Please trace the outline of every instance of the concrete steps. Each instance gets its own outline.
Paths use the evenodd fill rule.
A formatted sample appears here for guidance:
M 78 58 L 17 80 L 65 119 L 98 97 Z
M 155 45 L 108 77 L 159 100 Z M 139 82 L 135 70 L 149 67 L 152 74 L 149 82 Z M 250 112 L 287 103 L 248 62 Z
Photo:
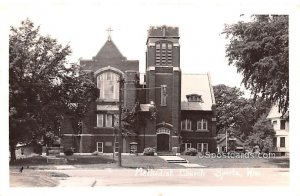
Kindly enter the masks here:
M 180 157 L 176 156 L 158 156 L 161 158 L 165 160 L 166 162 L 171 163 L 188 163 L 188 161 Z
M 64 158 L 53 156 L 47 156 L 47 163 L 51 164 L 55 164 L 60 165 L 67 164 L 68 162 L 66 158 Z
M 168 163 L 188 163 L 188 161 L 186 160 L 167 160 Z

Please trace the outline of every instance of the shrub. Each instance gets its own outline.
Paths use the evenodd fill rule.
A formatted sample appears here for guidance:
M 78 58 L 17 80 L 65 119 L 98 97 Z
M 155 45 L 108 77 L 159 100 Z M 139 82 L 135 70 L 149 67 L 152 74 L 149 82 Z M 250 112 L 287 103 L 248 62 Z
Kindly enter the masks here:
M 184 153 L 185 155 L 196 156 L 197 154 L 197 150 L 194 148 L 189 148 L 185 150 Z
M 74 151 L 74 149 L 73 148 L 69 148 L 65 150 L 64 153 L 67 157 L 68 156 L 73 155 Z
M 155 150 L 155 149 L 151 147 L 148 147 L 144 149 L 143 154 L 146 156 L 154 156 Z

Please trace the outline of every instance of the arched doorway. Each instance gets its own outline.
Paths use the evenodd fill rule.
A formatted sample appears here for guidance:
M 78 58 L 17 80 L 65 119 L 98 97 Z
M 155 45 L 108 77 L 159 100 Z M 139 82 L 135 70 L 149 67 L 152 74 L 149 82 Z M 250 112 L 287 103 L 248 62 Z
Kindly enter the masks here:
M 170 130 L 166 128 L 162 127 L 158 129 L 157 130 L 157 151 L 160 152 L 165 151 L 169 151 L 170 142 L 169 137 L 170 139 Z

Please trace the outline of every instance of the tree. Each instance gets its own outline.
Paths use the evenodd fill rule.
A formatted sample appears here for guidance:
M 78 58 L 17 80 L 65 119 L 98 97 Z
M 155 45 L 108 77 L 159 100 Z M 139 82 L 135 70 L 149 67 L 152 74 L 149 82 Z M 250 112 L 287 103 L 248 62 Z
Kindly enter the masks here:
M 234 87 L 229 87 L 225 85 L 221 84 L 222 85 L 217 85 L 213 87 L 217 107 L 216 109 L 217 123 L 217 127 L 218 133 L 225 133 L 225 131 L 231 127 L 232 128 L 236 128 L 238 120 L 240 110 L 247 104 L 247 100 L 241 96 L 244 94 L 238 88 Z
M 273 146 L 273 140 L 275 133 L 275 132 L 270 122 L 266 119 L 266 115 L 262 115 L 258 120 L 253 127 L 253 131 L 251 133 L 248 137 L 245 143 L 248 147 L 252 148 L 255 146 L 259 146 L 261 152 L 269 152 L 272 150 Z
M 40 140 L 47 137 L 45 135 L 59 134 L 60 123 L 64 115 L 74 116 L 74 118 L 82 118 L 84 115 L 90 102 L 97 98 L 98 91 L 95 85 L 83 71 L 81 71 L 79 65 L 67 63 L 66 57 L 71 54 L 71 50 L 68 45 L 64 47 L 55 40 L 49 36 L 42 36 L 39 32 L 39 27 L 34 27 L 34 23 L 27 19 L 21 23 L 20 28 L 11 27 L 9 38 L 9 108 L 10 111 L 9 122 L 10 129 L 9 134 L 11 160 L 15 161 L 15 147 L 18 142 L 27 143 L 32 140 Z
M 233 65 L 237 67 L 237 71 L 243 75 L 242 83 L 245 85 L 246 89 L 249 89 L 254 96 L 254 101 L 259 95 L 270 103 L 278 103 L 280 112 L 285 114 L 289 106 L 289 46 L 288 23 L 288 15 L 254 15 L 252 22 L 238 22 L 237 24 L 225 25 L 224 33 L 226 34 L 226 38 L 231 42 L 226 47 L 226 57 L 228 57 L 229 65 Z
M 264 114 L 268 113 L 270 106 L 266 101 L 261 98 L 257 98 L 255 102 L 253 100 L 249 99 L 243 97 L 243 92 L 239 88 L 233 87 L 229 87 L 225 85 L 221 84 L 222 85 L 217 85 L 213 87 L 217 108 L 216 106 L 217 124 L 217 129 L 218 133 L 224 133 L 229 130 L 234 130 L 235 134 L 240 137 L 244 139 L 252 132 L 254 125 L 260 117 Z

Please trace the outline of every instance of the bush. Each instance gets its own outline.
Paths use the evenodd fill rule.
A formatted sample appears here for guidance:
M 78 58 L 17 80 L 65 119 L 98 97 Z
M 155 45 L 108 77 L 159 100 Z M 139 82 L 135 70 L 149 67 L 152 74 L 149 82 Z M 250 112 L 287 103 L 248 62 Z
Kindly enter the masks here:
M 155 150 L 155 149 L 151 147 L 148 147 L 144 149 L 143 154 L 146 156 L 154 156 Z
M 64 153 L 66 156 L 70 156 L 73 155 L 74 151 L 74 149 L 70 148 L 68 150 L 67 148 L 64 152 Z
M 185 150 L 184 153 L 185 155 L 196 156 L 197 154 L 197 150 L 194 148 L 189 148 Z

